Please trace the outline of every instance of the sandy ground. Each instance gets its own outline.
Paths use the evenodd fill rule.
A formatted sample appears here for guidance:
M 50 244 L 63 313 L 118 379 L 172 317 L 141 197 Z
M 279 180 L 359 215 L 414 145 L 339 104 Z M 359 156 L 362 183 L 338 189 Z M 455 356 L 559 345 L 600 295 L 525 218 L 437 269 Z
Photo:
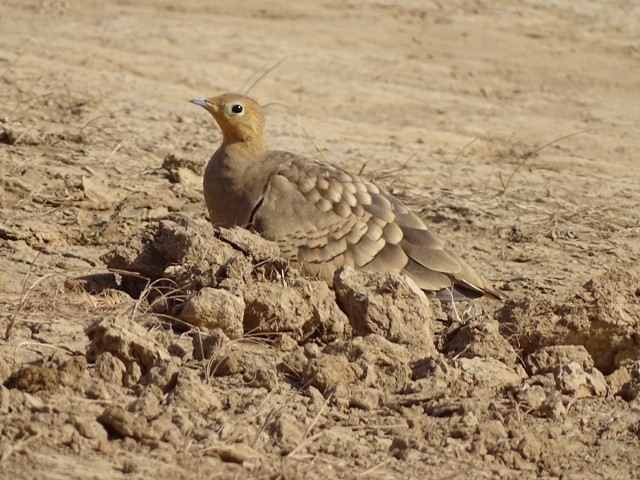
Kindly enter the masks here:
M 0 477 L 17 479 L 126 478 L 638 478 L 640 431 L 640 4 L 632 0 L 556 2 L 529 0 L 428 2 L 423 1 L 231 2 L 198 0 L 141 2 L 1 0 L 0 15 L 0 335 L 0 431 Z M 453 311 L 415 295 L 400 279 L 345 275 L 335 293 L 317 282 L 300 278 L 278 259 L 271 245 L 233 231 L 214 236 L 206 221 L 201 186 L 201 170 L 221 138 L 209 115 L 187 102 L 190 97 L 247 90 L 266 107 L 269 146 L 326 160 L 376 179 L 407 203 L 511 298 L 505 305 L 488 300 Z M 108 266 L 138 273 L 108 276 Z M 366 310 L 356 299 L 366 297 L 377 308 Z

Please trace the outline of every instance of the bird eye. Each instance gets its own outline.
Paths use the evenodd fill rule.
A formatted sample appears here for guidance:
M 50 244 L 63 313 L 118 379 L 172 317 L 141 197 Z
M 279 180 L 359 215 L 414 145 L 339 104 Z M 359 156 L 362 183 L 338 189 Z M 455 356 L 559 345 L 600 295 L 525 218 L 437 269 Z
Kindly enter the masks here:
M 243 105 L 236 103 L 237 104 L 233 104 L 230 109 L 232 113 L 237 114 L 241 114 L 244 110 L 244 109 Z

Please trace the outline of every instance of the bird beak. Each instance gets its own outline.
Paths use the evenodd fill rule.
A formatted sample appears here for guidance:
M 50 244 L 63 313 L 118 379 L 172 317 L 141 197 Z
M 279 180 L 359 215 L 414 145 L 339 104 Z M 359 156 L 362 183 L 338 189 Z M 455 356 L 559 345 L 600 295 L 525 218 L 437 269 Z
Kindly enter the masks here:
M 217 107 L 216 109 L 213 104 L 203 97 L 195 97 L 190 100 L 190 102 L 196 105 L 200 106 L 204 108 L 208 111 L 214 113 L 212 112 L 217 111 Z

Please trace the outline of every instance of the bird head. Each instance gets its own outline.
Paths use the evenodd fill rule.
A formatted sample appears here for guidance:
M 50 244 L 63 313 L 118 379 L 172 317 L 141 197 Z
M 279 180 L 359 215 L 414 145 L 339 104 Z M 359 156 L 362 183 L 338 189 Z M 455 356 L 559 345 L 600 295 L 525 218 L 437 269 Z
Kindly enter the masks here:
M 223 146 L 238 142 L 246 142 L 250 143 L 257 142 L 262 143 L 262 139 L 264 123 L 264 118 L 261 107 L 252 98 L 237 94 L 227 93 L 222 95 L 208 98 L 200 97 L 192 98 L 190 102 L 203 107 L 213 116 L 223 133 Z

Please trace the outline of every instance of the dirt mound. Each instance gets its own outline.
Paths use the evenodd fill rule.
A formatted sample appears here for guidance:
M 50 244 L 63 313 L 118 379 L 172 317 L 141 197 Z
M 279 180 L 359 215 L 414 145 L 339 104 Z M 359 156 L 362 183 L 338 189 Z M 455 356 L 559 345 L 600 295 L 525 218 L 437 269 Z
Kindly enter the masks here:
M 313 455 L 347 462 L 375 455 L 390 455 L 398 464 L 430 453 L 432 444 L 451 452 L 457 449 L 480 453 L 509 469 L 540 468 L 547 472 L 559 471 L 567 461 L 559 431 L 550 438 L 543 419 L 566 419 L 576 398 L 601 402 L 611 389 L 633 401 L 640 386 L 639 363 L 628 363 L 607 381 L 584 346 L 535 345 L 522 362 L 499 328 L 513 328 L 513 321 L 496 322 L 483 313 L 465 321 L 445 319 L 424 294 L 401 277 L 345 269 L 336 273 L 335 294 L 324 283 L 299 277 L 278 255 L 276 246 L 242 229 L 214 231 L 205 221 L 174 215 L 151 222 L 103 255 L 110 268 L 118 270 L 121 280 L 90 294 L 97 299 L 118 288 L 134 297 L 131 313 L 101 315 L 86 327 L 86 351 L 65 360 L 60 354 L 41 366 L 23 367 L 6 361 L 2 399 L 15 412 L 9 425 L 18 425 L 33 413 L 33 394 L 45 395 L 52 408 L 66 398 L 81 395 L 98 400 L 90 410 L 59 419 L 56 423 L 74 448 L 109 452 L 114 441 L 124 442 L 132 452 L 170 458 L 179 466 L 187 460 L 179 453 L 185 441 L 204 454 L 197 462 L 203 473 L 220 463 L 237 464 L 248 470 L 299 471 L 298 459 Z M 587 286 L 597 301 L 588 303 L 593 313 L 608 297 L 597 288 L 608 276 Z M 517 318 L 523 307 L 513 303 L 502 310 L 506 319 Z M 70 294 L 96 283 L 92 281 L 66 282 Z M 387 441 L 380 443 L 379 432 L 386 432 Z M 511 409 L 512 401 L 521 406 L 517 413 Z M 371 426 L 371 414 L 379 424 Z
M 300 277 L 277 256 L 276 246 L 242 229 L 213 231 L 206 222 L 175 215 L 151 223 L 103 256 L 109 266 L 122 274 L 121 287 L 134 297 L 143 314 L 136 323 L 126 316 L 105 316 L 88 325 L 87 361 L 95 367 L 96 378 L 76 378 L 74 388 L 83 388 L 99 398 L 130 398 L 104 407 L 89 421 L 71 423 L 91 432 L 81 435 L 96 448 L 106 448 L 105 439 L 127 439 L 136 451 L 158 450 L 174 456 L 184 438 L 221 462 L 239 463 L 251 470 L 257 451 L 289 460 L 301 455 L 329 455 L 344 460 L 370 454 L 374 437 L 358 433 L 389 428 L 390 442 L 384 446 L 398 462 L 429 452 L 429 443 L 483 452 L 509 468 L 542 468 L 552 472 L 567 460 L 559 451 L 560 439 L 549 442 L 542 419 L 566 419 L 572 402 L 580 398 L 603 399 L 611 388 L 585 347 L 537 345 L 524 355 L 523 365 L 515 350 L 500 333 L 500 328 L 513 328 L 512 321 L 497 322 L 482 314 L 466 321 L 453 322 L 451 329 L 436 328 L 443 321 L 424 294 L 400 277 L 345 269 L 336 274 L 336 294 L 323 283 Z M 13 372 L 5 383 L 10 392 L 54 391 L 64 368 L 40 367 Z M 616 388 L 625 398 L 635 398 L 639 375 L 631 368 L 617 373 Z M 516 422 L 509 405 L 516 401 L 528 412 L 524 422 Z M 513 303 L 502 310 L 506 319 L 516 318 L 523 307 Z M 365 417 L 373 412 L 381 416 L 383 424 L 372 430 Z M 273 397 L 269 411 L 261 411 L 262 391 Z M 597 301 L 609 298 L 598 294 L 596 302 L 588 302 L 592 312 L 600 311 Z M 435 349 L 433 330 L 442 332 L 435 339 L 443 353 Z M 590 292 L 598 292 L 598 281 L 589 283 Z M 285 408 L 293 397 L 298 398 L 295 408 Z M 153 324 L 173 326 L 169 330 L 153 328 Z M 209 417 L 221 427 L 211 428 Z
M 102 256 L 115 275 L 92 275 L 63 283 L 69 299 L 78 302 L 89 293 L 92 305 L 126 292 L 129 301 L 119 300 L 109 314 L 96 310 L 87 326 L 84 346 L 70 357 L 58 352 L 42 365 L 27 366 L 11 361 L 6 348 L 0 360 L 3 376 L 0 406 L 11 413 L 3 439 L 15 441 L 27 420 L 46 404 L 48 410 L 79 396 L 95 400 L 91 408 L 47 421 L 47 427 L 62 433 L 55 440 L 77 451 L 111 452 L 120 442 L 133 455 L 150 455 L 184 467 L 192 461 L 181 453 L 185 442 L 201 454 L 196 461 L 198 472 L 214 472 L 224 465 L 237 465 L 245 471 L 303 474 L 303 459 L 310 456 L 348 463 L 383 457 L 393 471 L 437 451 L 451 455 L 458 450 L 481 456 L 491 469 L 561 472 L 572 464 L 563 437 L 578 436 L 586 444 L 572 453 L 589 450 L 589 430 L 634 432 L 634 417 L 610 427 L 596 422 L 587 429 L 569 421 L 576 400 L 590 401 L 593 409 L 604 405 L 610 392 L 636 404 L 640 389 L 640 365 L 629 347 L 637 320 L 636 276 L 607 274 L 586 284 L 583 292 L 556 304 L 549 299 L 513 301 L 499 312 L 500 323 L 478 308 L 463 309 L 463 316 L 430 300 L 409 281 L 398 276 L 344 269 L 336 273 L 335 294 L 325 283 L 303 278 L 279 257 L 277 246 L 242 229 L 214 231 L 206 221 L 174 214 L 145 224 Z M 39 420 L 30 420 L 35 437 L 45 430 Z M 563 429 L 549 430 L 547 421 L 568 422 Z M 616 368 L 607 379 L 598 368 Z
M 221 230 L 215 234 L 207 222 L 175 215 L 167 219 L 153 222 L 146 228 L 109 252 L 103 257 L 109 268 L 125 273 L 124 287 L 133 297 L 146 296 L 150 309 L 159 314 L 172 314 L 187 325 L 212 329 L 219 328 L 231 338 L 239 338 L 245 334 L 263 335 L 287 333 L 297 340 L 316 338 L 324 341 L 343 337 L 350 332 L 349 322 L 336 303 L 334 294 L 325 283 L 302 278 L 278 257 L 279 251 L 277 245 L 243 229 Z

